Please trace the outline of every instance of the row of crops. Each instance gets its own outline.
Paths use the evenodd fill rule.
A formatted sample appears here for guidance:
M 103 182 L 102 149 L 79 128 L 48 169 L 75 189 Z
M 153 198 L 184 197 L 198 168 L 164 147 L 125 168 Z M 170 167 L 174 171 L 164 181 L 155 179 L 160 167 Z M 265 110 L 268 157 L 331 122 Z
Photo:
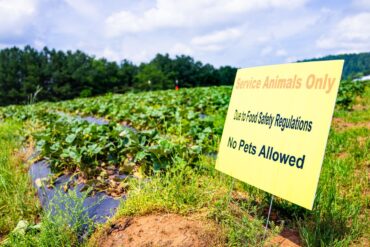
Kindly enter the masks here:
M 79 99 L 52 104 L 48 103 L 41 103 L 30 106 L 12 106 L 0 109 L 0 119 L 10 118 L 22 121 L 30 120 L 38 125 L 35 131 L 31 134 L 40 152 L 39 158 L 48 160 L 51 168 L 57 176 L 65 172 L 75 173 L 80 177 L 93 183 L 95 187 L 102 187 L 102 190 L 109 190 L 109 183 L 106 179 L 114 173 L 123 174 L 134 174 L 138 176 L 146 176 L 165 169 L 170 166 L 174 159 L 180 159 L 190 165 L 195 165 L 201 154 L 212 155 L 217 151 L 218 142 L 222 132 L 223 124 L 231 92 L 231 87 L 187 89 L 179 91 L 161 91 L 135 94 L 115 95 L 85 99 Z M 105 119 L 108 124 L 99 124 L 86 121 L 78 116 L 92 116 Z

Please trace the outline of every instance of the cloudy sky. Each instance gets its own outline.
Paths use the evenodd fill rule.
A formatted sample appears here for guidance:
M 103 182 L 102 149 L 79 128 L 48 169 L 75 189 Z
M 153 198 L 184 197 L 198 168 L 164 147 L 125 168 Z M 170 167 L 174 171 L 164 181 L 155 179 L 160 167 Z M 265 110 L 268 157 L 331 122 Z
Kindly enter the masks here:
M 29 45 L 41 50 L 44 46 L 64 50 L 74 50 L 79 49 L 97 57 L 105 57 L 110 60 L 120 61 L 125 58 L 137 63 L 150 61 L 156 53 L 168 53 L 172 56 L 180 54 L 192 55 L 195 59 L 218 66 L 229 65 L 244 67 L 290 62 L 302 59 L 332 54 L 370 51 L 370 0 L 204 0 L 59 0 L 0 0 L 0 48 Z

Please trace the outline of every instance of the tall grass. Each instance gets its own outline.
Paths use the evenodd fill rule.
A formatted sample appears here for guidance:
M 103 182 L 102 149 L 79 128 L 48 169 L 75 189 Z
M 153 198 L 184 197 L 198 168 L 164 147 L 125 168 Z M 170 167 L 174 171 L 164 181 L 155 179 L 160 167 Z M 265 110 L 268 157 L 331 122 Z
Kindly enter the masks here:
M 370 222 L 368 212 L 370 196 L 367 194 L 369 182 L 368 172 L 370 141 L 370 130 L 365 128 L 358 128 L 339 132 L 332 131 L 330 135 L 327 150 L 327 155 L 324 161 L 315 203 L 313 211 L 305 214 L 304 219 L 300 223 L 300 232 L 306 246 L 347 246 L 355 242 L 363 236 L 369 237 L 370 227 Z M 361 145 L 358 140 L 362 138 L 365 140 Z
M 49 209 L 41 213 L 37 198 L 29 177 L 27 164 L 25 164 L 19 151 L 21 147 L 24 133 L 21 124 L 14 122 L 4 122 L 0 124 L 0 145 L 1 149 L 0 156 L 0 246 L 12 246 L 16 247 L 23 246 L 51 246 L 80 246 L 92 232 L 94 225 L 92 221 L 87 215 L 87 208 L 82 204 L 90 191 L 83 192 L 82 197 L 78 197 L 75 191 L 71 191 L 66 194 L 61 191 L 58 195 L 58 204 L 51 202 Z M 25 225 L 21 233 L 13 230 L 21 220 Z M 41 222 L 38 225 L 39 217 Z
M 37 219 L 39 208 L 27 171 L 28 170 L 22 159 L 22 156 L 19 151 L 21 147 L 22 131 L 22 125 L 14 122 L 0 123 L 0 202 L 0 236 L 6 234 L 16 226 L 18 221 L 22 220 L 27 220 L 33 222 Z
M 90 191 L 83 192 L 81 197 L 78 196 L 76 191 L 71 190 L 66 193 L 59 191 L 54 198 L 58 198 L 57 202 L 51 201 L 50 207 L 43 212 L 41 224 L 35 225 L 30 225 L 26 227 L 23 232 L 12 232 L 4 242 L 4 247 L 17 247 L 21 246 L 30 247 L 39 247 L 80 246 L 84 246 L 86 240 L 92 232 L 95 226 L 92 220 L 88 216 L 84 202 Z

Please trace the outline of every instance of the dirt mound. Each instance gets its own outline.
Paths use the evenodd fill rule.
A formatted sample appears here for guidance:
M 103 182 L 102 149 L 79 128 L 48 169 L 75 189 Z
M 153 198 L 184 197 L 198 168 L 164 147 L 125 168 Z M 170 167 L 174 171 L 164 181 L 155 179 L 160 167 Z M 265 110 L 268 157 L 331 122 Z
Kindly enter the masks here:
M 111 228 L 104 231 L 97 240 L 94 241 L 95 245 L 104 247 L 113 246 L 133 246 L 138 247 L 142 246 L 149 247 L 153 246 L 160 247 L 160 246 L 173 247 L 190 247 L 222 246 L 222 242 L 220 231 L 216 226 L 209 222 L 202 221 L 181 216 L 173 214 L 167 214 L 165 215 L 152 215 L 127 218 L 123 218 L 111 224 Z

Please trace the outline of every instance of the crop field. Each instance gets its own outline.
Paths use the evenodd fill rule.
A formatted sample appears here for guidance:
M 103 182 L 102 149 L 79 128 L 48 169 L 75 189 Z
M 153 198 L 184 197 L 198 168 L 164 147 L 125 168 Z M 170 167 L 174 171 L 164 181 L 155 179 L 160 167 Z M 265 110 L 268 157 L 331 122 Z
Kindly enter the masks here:
M 331 128 L 313 210 L 309 211 L 278 198 L 274 201 L 270 224 L 265 237 L 264 226 L 268 211 L 270 195 L 260 190 L 218 172 L 214 168 L 232 88 L 224 86 L 121 94 L 108 94 L 103 96 L 50 103 L 43 102 L 24 106 L 11 106 L 0 108 L 0 144 L 2 148 L 0 155 L 0 241 L 5 246 L 100 246 L 107 241 L 117 223 L 128 219 L 133 222 L 147 216 L 175 215 L 190 222 L 199 222 L 196 226 L 202 234 L 197 235 L 199 246 L 278 246 L 282 242 L 292 242 L 292 246 L 369 246 L 370 232 L 369 208 L 370 128 L 370 87 L 365 83 L 346 82 L 341 84 Z M 37 160 L 47 160 L 54 175 L 44 182 L 51 188 L 61 175 L 69 174 L 77 178 L 63 186 L 64 194 L 82 182 L 87 196 L 103 192 L 121 202 L 114 217 L 104 224 L 96 226 L 83 237 L 78 235 L 87 218 L 74 219 L 73 227 L 69 222 L 71 216 L 61 210 L 52 214 L 46 210 L 41 211 L 27 172 L 30 165 Z M 20 230 L 13 230 L 21 220 L 27 221 L 27 226 Z

